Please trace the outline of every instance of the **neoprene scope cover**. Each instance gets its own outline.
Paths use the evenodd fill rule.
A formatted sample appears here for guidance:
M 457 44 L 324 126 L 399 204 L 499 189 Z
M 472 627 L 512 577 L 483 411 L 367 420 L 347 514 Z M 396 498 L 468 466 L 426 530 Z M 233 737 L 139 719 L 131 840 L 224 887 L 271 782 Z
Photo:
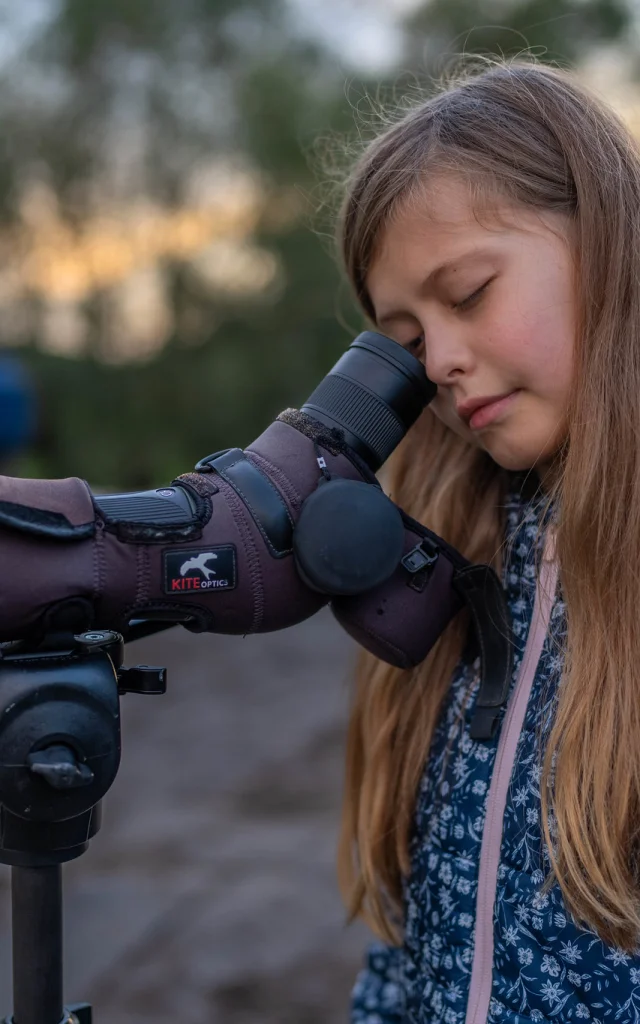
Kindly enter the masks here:
M 424 526 L 408 518 L 383 493 L 374 474 L 436 393 L 420 362 L 390 339 L 369 331 L 362 333 L 299 410 L 286 410 L 245 451 L 234 447 L 201 459 L 196 468 L 166 486 L 133 494 L 97 495 L 79 479 L 52 481 L 0 478 L 0 639 L 44 643 L 49 635 L 103 627 L 132 637 L 140 620 L 182 624 L 191 630 L 241 634 L 282 629 L 306 619 L 329 602 L 338 621 L 362 646 L 397 666 L 419 664 L 462 603 L 460 582 L 470 563 Z

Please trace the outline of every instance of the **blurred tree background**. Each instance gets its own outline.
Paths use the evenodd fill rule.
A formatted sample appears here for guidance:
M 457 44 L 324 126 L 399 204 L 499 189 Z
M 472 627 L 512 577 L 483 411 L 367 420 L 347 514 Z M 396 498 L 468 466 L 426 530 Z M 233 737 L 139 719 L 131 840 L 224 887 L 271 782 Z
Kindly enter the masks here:
M 0 32 L 0 304 L 0 346 L 15 350 L 35 377 L 41 422 L 35 442 L 11 469 L 29 475 L 81 475 L 97 485 L 128 488 L 161 484 L 217 448 L 247 444 L 284 406 L 300 404 L 364 323 L 339 273 L 330 237 L 331 220 L 318 160 L 328 137 L 362 138 L 372 129 L 369 96 L 401 100 L 450 66 L 453 54 L 499 52 L 509 56 L 530 48 L 542 59 L 636 77 L 638 38 L 631 0 L 381 0 L 121 0 L 47 0 L 12 6 L 5 0 Z M 367 53 L 368 26 L 377 18 L 388 19 L 388 53 Z

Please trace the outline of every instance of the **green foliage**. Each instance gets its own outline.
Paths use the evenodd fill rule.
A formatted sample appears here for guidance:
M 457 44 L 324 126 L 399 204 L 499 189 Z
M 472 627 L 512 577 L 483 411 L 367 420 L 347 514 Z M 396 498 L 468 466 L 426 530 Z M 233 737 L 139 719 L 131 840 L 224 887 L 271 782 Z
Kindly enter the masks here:
M 131 187 L 179 204 L 189 171 L 198 160 L 214 153 L 240 154 L 261 171 L 270 201 L 255 240 L 278 256 L 283 284 L 278 295 L 238 302 L 202 293 L 175 267 L 171 295 L 178 325 L 195 319 L 203 325 L 196 337 L 180 329 L 159 357 L 146 365 L 105 366 L 93 356 L 73 361 L 44 354 L 35 344 L 23 351 L 40 389 L 41 425 L 38 440 L 18 468 L 35 475 L 82 475 L 97 485 L 134 488 L 164 483 L 213 450 L 250 442 L 284 406 L 301 404 L 363 323 L 343 286 L 326 236 L 331 224 L 314 214 L 320 192 L 310 160 L 318 139 L 336 131 L 357 135 L 360 125 L 347 96 L 377 89 L 348 75 L 333 55 L 290 34 L 283 3 L 267 0 L 62 0 L 53 22 L 12 70 L 0 92 L 0 206 L 8 220 L 22 181 L 34 168 L 48 176 L 66 211 L 81 222 L 93 182 L 104 177 L 124 128 L 123 145 L 134 139 L 141 153 Z M 407 56 L 387 81 L 397 85 L 399 72 L 439 74 L 453 52 L 518 52 L 531 46 L 543 59 L 574 61 L 592 44 L 622 38 L 629 25 L 629 9 L 618 0 L 430 0 L 407 21 Z M 294 225 L 269 215 L 288 187 L 302 200 L 303 215 Z M 16 81 L 30 81 L 31 90 L 17 89 Z
M 105 486 L 135 487 L 156 485 L 191 467 L 200 457 L 222 448 L 247 445 L 284 408 L 301 404 L 352 338 L 336 322 L 334 295 L 338 284 L 336 272 L 307 281 L 305 292 L 299 287 L 314 260 L 300 261 L 301 274 L 291 282 L 292 300 L 275 306 L 229 317 L 207 343 L 189 348 L 175 338 L 154 362 L 145 366 L 107 366 L 94 359 L 63 360 L 31 348 L 26 355 L 29 366 L 40 385 L 42 413 L 38 443 L 23 466 L 36 475 L 78 475 Z M 303 238 L 289 237 L 289 247 L 299 256 L 318 243 L 306 231 Z M 314 289 L 314 304 L 304 303 Z
M 429 64 L 439 64 L 438 55 L 456 53 L 478 53 L 514 55 L 530 49 L 541 59 L 564 63 L 577 61 L 589 46 L 599 45 L 620 39 L 632 20 L 630 7 L 619 0 L 512 0 L 507 4 L 502 0 L 432 0 L 417 11 L 409 20 L 410 36 L 414 44 L 414 60 L 420 47 Z

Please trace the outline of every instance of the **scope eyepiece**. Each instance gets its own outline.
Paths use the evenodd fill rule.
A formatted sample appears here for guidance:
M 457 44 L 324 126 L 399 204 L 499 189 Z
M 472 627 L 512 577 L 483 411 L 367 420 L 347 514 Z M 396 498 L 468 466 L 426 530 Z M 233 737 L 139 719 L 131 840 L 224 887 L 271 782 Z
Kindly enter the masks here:
M 392 339 L 375 332 L 365 331 L 358 336 L 304 404 L 301 411 L 330 427 L 338 428 L 343 432 L 346 444 L 357 452 L 375 473 L 384 463 L 426 406 L 435 396 L 438 388 L 427 377 L 423 364 Z

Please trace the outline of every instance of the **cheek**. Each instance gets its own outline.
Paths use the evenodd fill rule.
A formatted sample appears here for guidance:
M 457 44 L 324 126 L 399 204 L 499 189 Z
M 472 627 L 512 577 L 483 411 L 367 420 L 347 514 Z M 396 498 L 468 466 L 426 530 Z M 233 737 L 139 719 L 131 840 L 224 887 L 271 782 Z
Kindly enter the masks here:
M 557 303 L 549 316 L 545 316 L 539 333 L 540 337 L 539 373 L 543 374 L 545 385 L 551 394 L 565 395 L 568 391 L 572 378 L 575 336 L 575 311 L 571 302 Z
M 489 336 L 488 345 L 496 366 L 506 371 L 505 384 L 511 383 L 549 396 L 566 395 L 570 383 L 573 363 L 574 325 L 573 303 L 563 294 L 555 294 L 551 288 L 546 297 L 541 292 L 530 295 L 526 309 L 523 302 L 515 302 L 509 314 L 502 316 Z

